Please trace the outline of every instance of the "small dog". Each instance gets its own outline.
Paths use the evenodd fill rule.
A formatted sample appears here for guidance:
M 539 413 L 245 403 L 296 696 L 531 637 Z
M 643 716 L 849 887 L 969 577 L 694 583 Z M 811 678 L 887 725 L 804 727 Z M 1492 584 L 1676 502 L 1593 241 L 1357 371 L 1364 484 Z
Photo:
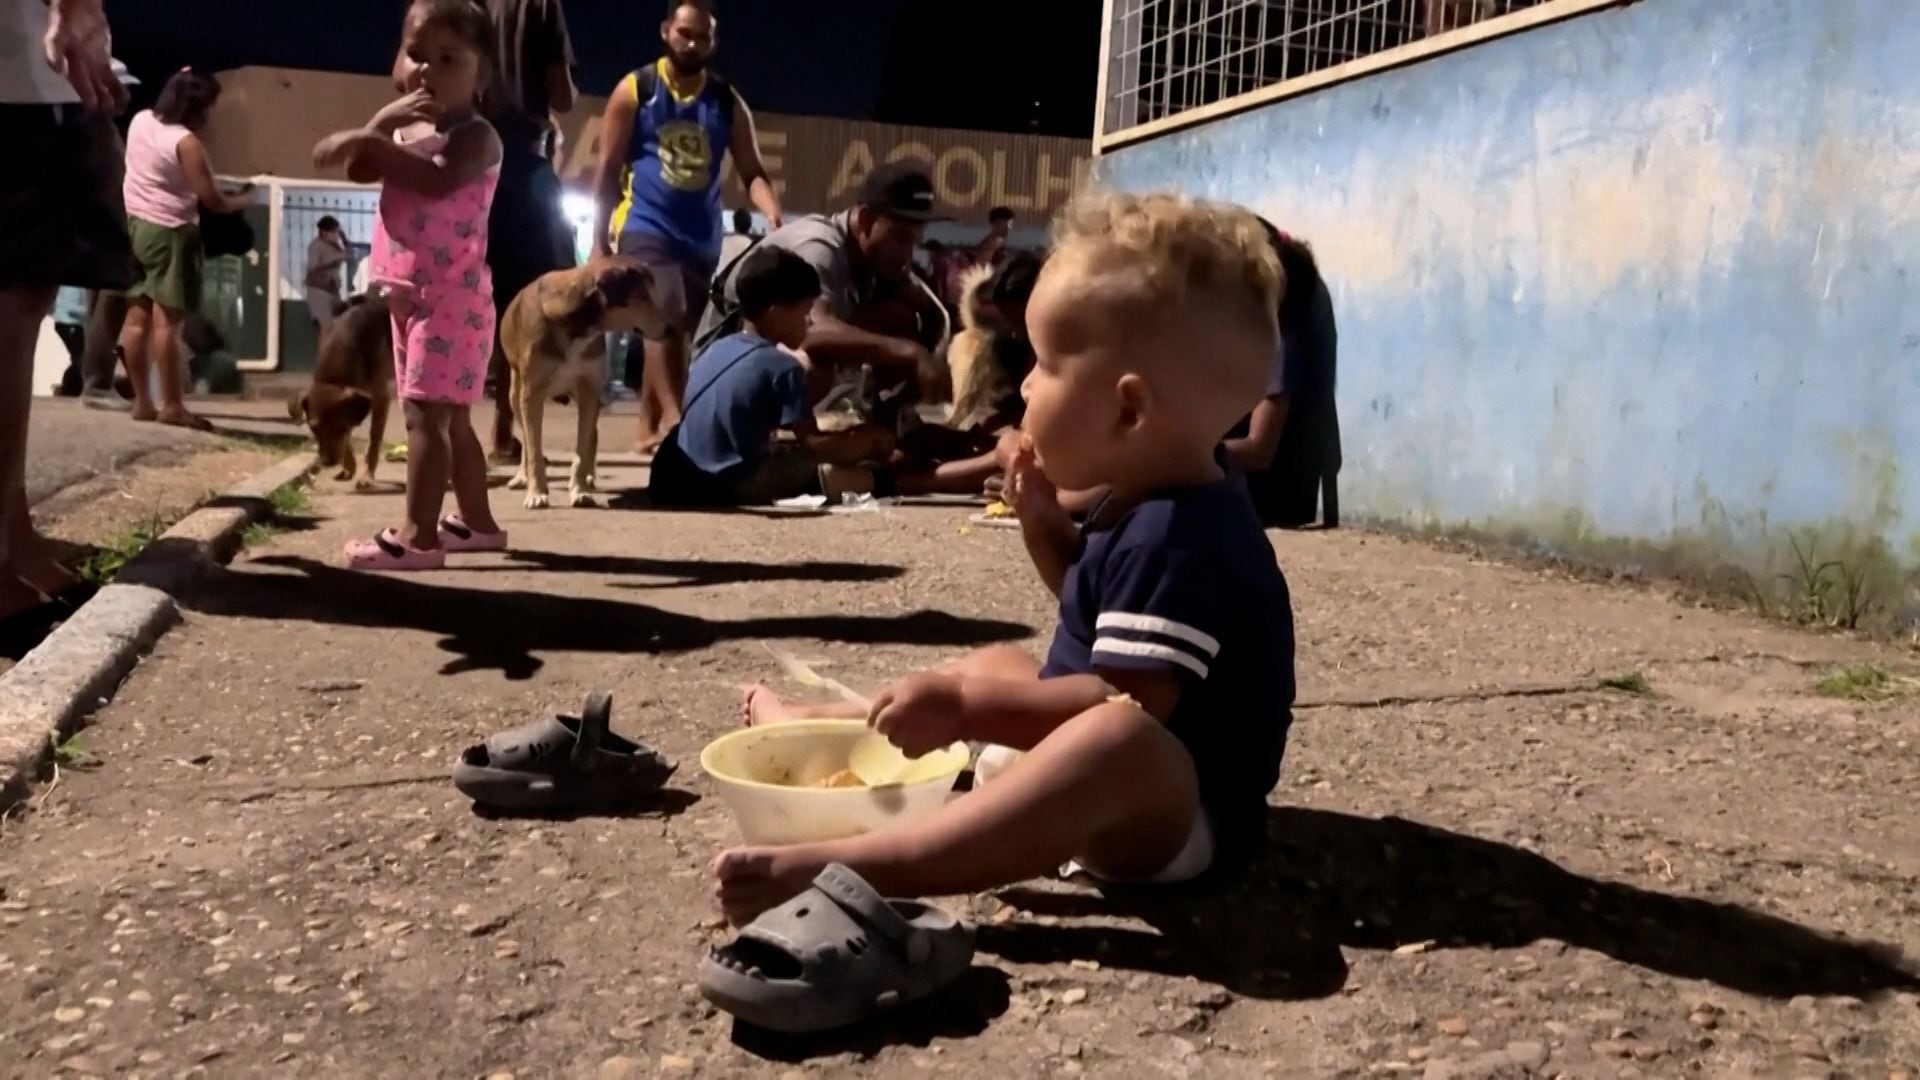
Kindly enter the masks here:
M 653 302 L 653 280 L 648 268 L 637 259 L 615 256 L 595 260 L 583 267 L 546 274 L 520 293 L 510 304 L 500 328 L 501 345 L 511 374 L 513 397 L 524 449 L 520 471 L 508 487 L 527 490 L 524 505 L 531 510 L 548 507 L 549 495 L 542 441 L 543 406 L 550 397 L 570 394 L 578 410 L 577 448 L 570 479 L 569 506 L 593 506 L 600 394 L 608 364 L 606 333 L 626 329 L 654 339 L 667 333 L 667 322 Z
M 977 415 L 982 409 L 989 409 L 1009 391 L 997 360 L 993 341 L 994 321 L 986 306 L 986 292 L 994 273 L 992 266 L 981 265 L 966 270 L 959 279 L 961 332 L 955 335 L 947 352 L 953 390 L 953 398 L 948 417 L 948 425 L 963 430 L 979 419 Z
M 338 466 L 337 480 L 356 480 L 352 432 L 371 416 L 370 440 L 363 473 L 354 484 L 359 491 L 372 488 L 382 455 L 383 440 L 389 409 L 396 390 L 390 312 L 385 296 L 360 296 L 350 299 L 323 339 L 313 382 L 302 397 L 289 402 L 289 415 L 309 427 L 318 445 L 318 456 L 322 467 Z
M 996 427 L 1013 418 L 1004 414 L 1009 401 L 1017 402 L 1021 382 L 1032 365 L 1031 350 L 1022 333 L 1026 307 L 1043 262 L 1036 256 L 1019 252 L 998 268 L 983 266 L 968 269 L 961 277 L 959 302 L 962 330 L 955 335 L 946 354 L 954 396 L 947 425 L 963 431 L 978 426 Z

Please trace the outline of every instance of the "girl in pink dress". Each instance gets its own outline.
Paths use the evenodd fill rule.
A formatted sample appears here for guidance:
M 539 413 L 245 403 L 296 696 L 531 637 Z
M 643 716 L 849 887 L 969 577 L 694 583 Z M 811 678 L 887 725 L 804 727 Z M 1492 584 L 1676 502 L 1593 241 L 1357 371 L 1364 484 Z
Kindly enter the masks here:
M 470 407 L 482 394 L 493 343 L 495 312 L 486 257 L 488 217 L 502 158 L 501 140 L 477 110 L 477 99 L 491 73 L 487 59 L 491 28 L 484 9 L 470 0 L 415 0 L 404 22 L 401 71 L 408 94 L 381 110 L 365 128 L 331 135 L 315 148 L 315 162 L 328 167 L 344 165 L 354 181 L 384 183 L 372 258 L 372 279 L 389 291 L 397 388 L 405 412 L 409 441 L 406 523 L 346 547 L 351 568 L 408 571 L 442 569 L 447 552 L 504 550 L 508 539 L 489 509 L 486 460 L 470 420 Z M 440 518 L 450 476 L 460 513 Z

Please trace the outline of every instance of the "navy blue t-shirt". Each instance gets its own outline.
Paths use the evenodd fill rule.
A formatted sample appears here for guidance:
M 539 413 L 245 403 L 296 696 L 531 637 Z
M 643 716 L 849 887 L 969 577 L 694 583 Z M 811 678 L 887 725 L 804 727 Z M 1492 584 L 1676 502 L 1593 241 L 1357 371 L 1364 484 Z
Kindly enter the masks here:
M 1107 524 L 1096 506 L 1061 590 L 1059 624 L 1042 678 L 1109 671 L 1161 671 L 1177 676 L 1182 691 L 1166 726 L 1190 752 L 1197 770 L 1202 802 L 1223 842 L 1244 842 L 1264 830 L 1265 799 L 1277 783 L 1295 696 L 1294 629 L 1288 588 L 1240 478 L 1230 475 L 1214 485 L 1167 492 L 1136 505 Z
M 673 436 L 679 453 L 699 471 L 717 477 L 749 473 L 764 460 L 776 430 L 797 426 L 810 412 L 804 371 L 798 358 L 761 337 L 742 332 L 719 339 L 703 350 L 690 367 L 683 417 Z

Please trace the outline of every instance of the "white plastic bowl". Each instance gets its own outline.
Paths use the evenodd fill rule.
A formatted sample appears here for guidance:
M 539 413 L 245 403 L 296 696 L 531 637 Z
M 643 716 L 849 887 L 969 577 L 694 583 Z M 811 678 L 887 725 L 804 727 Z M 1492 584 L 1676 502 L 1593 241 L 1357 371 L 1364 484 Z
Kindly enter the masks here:
M 955 779 L 968 763 L 967 746 L 961 742 L 928 756 L 939 759 L 939 775 L 922 782 L 876 788 L 822 788 L 811 786 L 847 768 L 852 746 L 870 730 L 858 721 L 805 721 L 736 730 L 710 743 L 701 754 L 701 767 L 717 784 L 721 797 L 733 814 L 745 843 L 760 845 L 778 845 L 844 838 L 932 815 L 951 798 Z

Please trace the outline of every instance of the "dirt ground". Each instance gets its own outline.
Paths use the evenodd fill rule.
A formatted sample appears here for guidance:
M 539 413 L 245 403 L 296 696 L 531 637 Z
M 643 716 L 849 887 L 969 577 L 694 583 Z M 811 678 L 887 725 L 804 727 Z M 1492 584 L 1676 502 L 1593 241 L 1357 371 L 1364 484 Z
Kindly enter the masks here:
M 358 496 L 323 482 L 314 525 L 252 551 L 186 601 L 189 612 L 82 739 L 97 768 L 70 768 L 0 835 L 0 1053 L 17 1075 L 594 1077 L 677 1075 L 1895 1076 L 1920 1066 L 1920 984 L 1895 957 L 1920 945 L 1920 698 L 1865 704 L 1813 693 L 1830 665 L 1867 661 L 1910 671 L 1913 656 L 1679 604 L 1651 590 L 1597 587 L 1355 530 L 1274 536 L 1298 610 L 1302 706 L 1272 815 L 1273 848 L 1241 891 L 1223 896 L 1112 894 L 1055 882 L 951 901 L 980 922 L 977 966 L 954 991 L 881 1024 L 820 1040 L 778 1040 L 737 1031 L 693 993 L 696 960 L 719 935 L 702 868 L 734 827 L 697 765 L 699 747 L 735 722 L 739 683 L 777 677 L 761 642 L 778 642 L 853 685 L 871 685 L 994 640 L 1042 647 L 1051 605 L 1025 569 L 1017 533 L 974 527 L 952 506 L 816 517 L 522 509 L 512 492 L 495 492 L 516 549 L 431 578 L 375 579 L 335 569 L 340 544 L 396 518 L 397 494 Z M 460 750 L 488 733 L 578 701 L 594 687 L 615 692 L 616 726 L 669 752 L 682 766 L 658 812 L 624 819 L 492 820 L 475 816 L 444 777 Z M 612 488 L 637 486 L 643 473 L 628 465 L 603 470 Z

